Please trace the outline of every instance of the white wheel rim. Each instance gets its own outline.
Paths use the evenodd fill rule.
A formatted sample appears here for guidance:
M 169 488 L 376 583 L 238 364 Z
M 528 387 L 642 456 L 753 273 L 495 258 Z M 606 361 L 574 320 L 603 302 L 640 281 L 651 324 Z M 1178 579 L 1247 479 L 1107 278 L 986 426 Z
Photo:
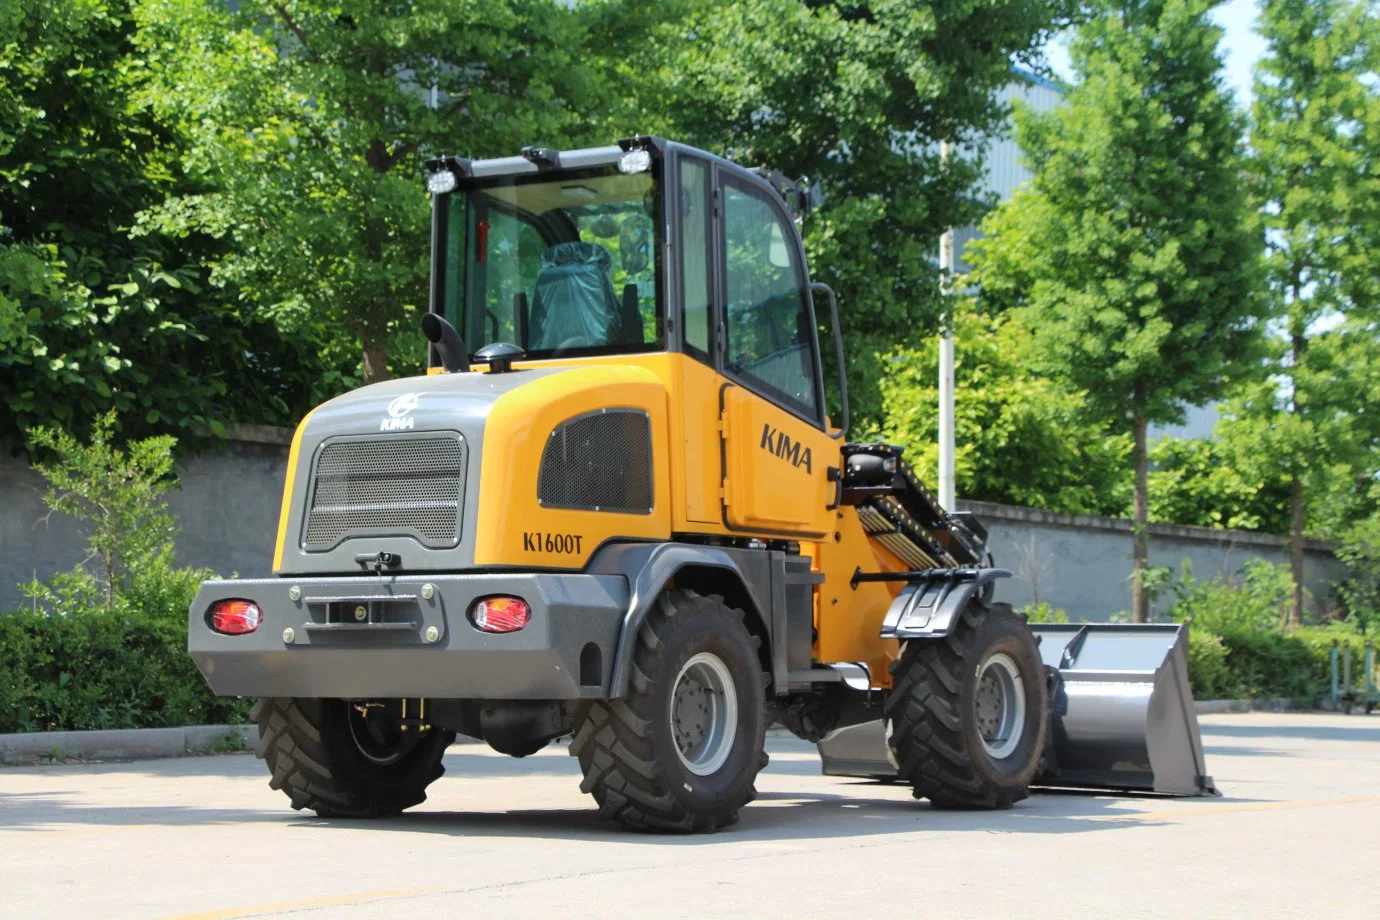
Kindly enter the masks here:
M 985 660 L 979 668 L 974 702 L 980 740 L 988 755 L 996 761 L 1010 756 L 1022 738 L 1026 714 L 1026 698 L 1019 668 L 1011 657 L 1004 653 L 997 653 Z
M 727 666 L 718 656 L 708 652 L 701 652 L 690 658 L 682 667 L 673 686 L 668 715 L 671 731 L 681 763 L 691 773 L 701 776 L 711 775 L 721 768 L 729 756 L 736 736 L 738 707 L 734 682 Z

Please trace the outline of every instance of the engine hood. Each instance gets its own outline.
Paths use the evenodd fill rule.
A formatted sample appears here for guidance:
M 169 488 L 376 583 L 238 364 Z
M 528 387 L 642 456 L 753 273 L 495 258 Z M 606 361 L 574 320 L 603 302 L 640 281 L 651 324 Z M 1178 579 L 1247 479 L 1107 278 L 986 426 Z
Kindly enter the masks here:
M 597 546 L 612 539 L 665 539 L 670 535 L 670 486 L 667 393 L 664 381 L 648 368 L 621 364 L 582 364 L 519 369 L 504 373 L 461 373 L 402 379 L 364 387 L 320 405 L 298 427 L 290 457 L 274 567 L 279 575 L 345 575 L 371 571 L 380 552 L 401 560 L 389 573 L 448 572 L 499 567 L 579 569 Z
M 543 378 L 570 372 L 571 368 L 530 368 L 501 374 L 477 373 L 446 374 L 397 379 L 362 387 L 320 405 L 303 420 L 295 435 L 287 473 L 274 567 L 279 574 L 344 574 L 365 571 L 355 556 L 365 553 L 390 552 L 402 558 L 404 569 L 456 569 L 473 564 L 472 550 L 466 537 L 474 532 L 485 424 L 494 404 L 505 394 Z M 329 534 L 307 533 L 308 513 L 331 498 L 316 495 L 318 462 L 332 459 L 327 450 L 364 464 L 363 478 L 385 458 L 404 464 L 410 462 L 404 450 L 426 441 L 433 456 L 443 446 L 448 463 L 459 463 L 458 522 L 453 539 L 430 539 L 415 533 L 333 539 Z M 377 496 L 362 496 L 381 499 L 411 497 L 390 484 L 379 481 Z

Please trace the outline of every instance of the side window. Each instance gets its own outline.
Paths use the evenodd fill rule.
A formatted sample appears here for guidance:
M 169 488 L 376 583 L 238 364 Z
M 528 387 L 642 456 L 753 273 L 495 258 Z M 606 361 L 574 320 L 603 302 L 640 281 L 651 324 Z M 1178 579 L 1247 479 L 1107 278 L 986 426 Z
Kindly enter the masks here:
M 709 306 L 709 234 L 708 167 L 705 162 L 689 158 L 680 160 L 681 202 L 681 268 L 684 338 L 692 353 L 708 359 L 710 337 L 711 313 Z
M 726 182 L 724 186 L 724 221 L 726 281 L 726 369 L 753 384 L 775 400 L 810 418 L 819 418 L 815 382 L 814 332 L 801 280 L 803 275 L 787 223 L 759 192 Z

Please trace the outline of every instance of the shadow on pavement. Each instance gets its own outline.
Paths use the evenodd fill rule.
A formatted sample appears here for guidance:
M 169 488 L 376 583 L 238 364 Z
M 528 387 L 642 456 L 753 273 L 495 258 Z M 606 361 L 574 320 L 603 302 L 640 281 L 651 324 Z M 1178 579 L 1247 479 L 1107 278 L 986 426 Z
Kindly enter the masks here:
M 362 830 L 481 837 L 566 839 L 594 842 L 650 844 L 660 846 L 699 846 L 731 842 L 774 842 L 923 832 L 1045 834 L 1087 833 L 1137 826 L 1152 826 L 1169 823 L 1161 817 L 1142 818 L 1119 798 L 1081 794 L 1034 797 L 1005 812 L 944 811 L 912 799 L 905 788 L 866 783 L 850 784 L 853 794 L 781 791 L 766 792 L 742 811 L 740 824 L 717 833 L 687 836 L 630 833 L 599 817 L 595 809 L 555 809 L 496 812 L 413 812 L 399 818 L 376 822 L 325 820 L 298 821 L 295 826 L 305 830 L 330 833 Z M 1252 799 L 1218 798 L 1213 802 L 1245 803 Z M 871 790 L 887 790 L 889 797 L 869 796 Z
M 74 800 L 75 792 L 11 793 L 0 793 L 0 831 L 29 830 L 39 833 L 63 829 L 51 825 L 79 825 L 91 827 L 124 827 L 142 825 L 179 826 L 238 825 L 249 823 L 280 823 L 294 815 L 290 812 L 237 808 L 215 808 L 174 804 L 125 806 L 87 805 Z

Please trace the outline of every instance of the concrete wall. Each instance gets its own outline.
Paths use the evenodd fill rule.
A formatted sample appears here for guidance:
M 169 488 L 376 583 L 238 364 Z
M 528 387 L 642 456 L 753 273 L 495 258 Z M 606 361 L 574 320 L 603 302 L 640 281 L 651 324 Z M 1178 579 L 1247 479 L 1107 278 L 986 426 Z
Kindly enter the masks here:
M 224 451 L 187 457 L 178 468 L 182 488 L 170 495 L 169 504 L 179 523 L 178 558 L 182 564 L 208 567 L 224 575 L 259 577 L 270 572 L 290 431 L 241 425 Z M 1037 597 L 1067 611 L 1071 618 L 1101 620 L 1130 608 L 1131 531 L 1129 522 L 1105 518 L 1061 515 L 1001 505 L 959 502 L 985 521 L 996 562 L 1016 575 L 1000 584 L 998 597 L 1021 607 Z M 45 517 L 42 480 L 22 458 L 0 455 L 0 611 L 20 603 L 19 583 L 69 568 L 81 558 L 82 536 L 74 521 L 60 516 Z M 1197 577 L 1235 574 L 1251 556 L 1287 564 L 1287 544 L 1282 538 L 1252 533 L 1166 525 L 1151 525 L 1151 564 L 1178 567 L 1183 559 L 1190 560 Z M 1331 587 L 1344 573 L 1327 544 L 1312 542 L 1306 554 L 1306 581 L 1315 608 L 1332 605 Z
M 960 500 L 960 507 L 974 512 L 989 530 L 989 545 L 998 566 L 1013 571 L 1014 578 L 1000 582 L 997 597 L 1019 607 L 1038 599 L 1064 609 L 1072 620 L 1103 620 L 1131 608 L 1132 529 L 1130 521 L 1099 517 L 1064 515 L 1018 507 Z M 1151 524 L 1150 529 L 1150 564 L 1178 569 L 1187 559 L 1196 578 L 1236 575 L 1248 559 L 1259 558 L 1286 565 L 1289 561 L 1287 540 L 1273 535 L 1177 525 Z M 1311 610 L 1326 610 L 1336 605 L 1333 587 L 1345 574 L 1344 566 L 1335 558 L 1331 544 L 1308 540 L 1305 552 L 1305 582 Z

